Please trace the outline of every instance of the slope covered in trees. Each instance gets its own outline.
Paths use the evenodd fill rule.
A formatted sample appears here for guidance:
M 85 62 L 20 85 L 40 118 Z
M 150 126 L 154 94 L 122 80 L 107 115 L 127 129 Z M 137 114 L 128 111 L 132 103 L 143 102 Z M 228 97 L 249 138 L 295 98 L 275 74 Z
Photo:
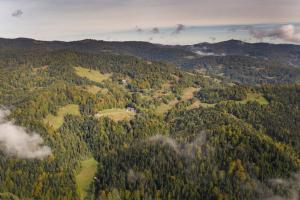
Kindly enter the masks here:
M 300 168 L 299 117 L 300 87 L 296 84 L 280 85 L 246 86 L 221 77 L 204 75 L 197 72 L 192 73 L 181 70 L 174 65 L 162 62 L 145 60 L 127 55 L 104 52 L 96 53 L 53 49 L 49 51 L 40 50 L 42 43 L 27 51 L 16 50 L 14 46 L 7 48 L 0 57 L 0 105 L 11 111 L 5 120 L 22 127 L 29 133 L 35 132 L 43 138 L 45 144 L 51 148 L 51 154 L 44 158 L 24 159 L 15 154 L 8 154 L 2 146 L 6 140 L 0 141 L 0 199 L 80 199 L 83 195 L 76 177 L 82 170 L 81 161 L 93 158 L 97 161 L 97 173 L 84 195 L 86 199 L 261 199 L 277 196 L 293 197 L 299 192 L 279 183 L 275 183 L 271 180 L 280 179 L 284 183 L 291 181 Z M 130 114 L 130 118 L 115 120 L 106 113 L 112 110 Z M 46 122 L 59 117 L 59 127 Z M 103 79 L 94 79 L 93 72 L 97 75 L 110 74 Z M 25 50 L 30 43 L 25 40 L 21 43 Z M 168 108 L 161 112 L 161 107 L 168 104 Z
M 256 85 L 256 84 L 277 83 L 299 83 L 300 77 L 300 45 L 282 44 L 256 43 L 248 43 L 236 40 L 232 40 L 216 43 L 203 43 L 185 46 L 175 45 L 177 46 L 156 44 L 144 42 L 112 42 L 92 40 L 85 40 L 68 42 L 56 41 L 39 41 L 25 38 L 9 39 L 0 39 L 0 48 L 1 56 L 5 58 L 7 54 L 18 52 L 18 59 L 25 51 L 28 55 L 28 51 L 33 52 L 32 56 L 55 51 L 63 51 L 63 50 L 97 54 L 110 53 L 117 55 L 129 55 L 152 61 L 162 61 L 174 64 L 181 68 L 188 69 L 199 69 L 209 74 L 218 75 L 222 75 L 235 81 L 242 83 Z

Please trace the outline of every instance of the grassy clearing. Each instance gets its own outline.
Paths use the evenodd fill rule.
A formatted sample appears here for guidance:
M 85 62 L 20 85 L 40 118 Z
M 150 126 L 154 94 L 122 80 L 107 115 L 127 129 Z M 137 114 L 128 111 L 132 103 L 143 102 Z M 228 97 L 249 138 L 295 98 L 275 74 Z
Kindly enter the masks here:
M 266 105 L 270 103 L 261 95 L 263 94 L 257 93 L 248 93 L 247 96 L 247 98 L 241 101 L 238 101 L 239 103 L 246 104 L 246 103 L 255 101 L 262 105 Z
M 90 158 L 81 162 L 81 166 L 82 166 L 80 171 L 76 176 L 76 180 L 80 193 L 80 199 L 84 199 L 87 194 L 89 187 L 92 182 L 97 170 L 97 162 L 94 158 Z
M 128 121 L 132 119 L 133 119 L 136 114 L 137 113 L 131 110 L 123 109 L 119 109 L 115 108 L 113 109 L 109 109 L 103 110 L 97 114 L 96 115 L 97 118 L 104 117 L 108 117 L 113 120 L 116 121 L 121 121 L 125 120 Z
M 167 83 L 162 84 L 162 89 L 165 90 L 170 90 L 172 86 L 173 85 L 169 82 L 165 82 Z
M 162 87 L 160 90 L 156 90 L 153 95 L 152 97 L 155 98 L 159 98 L 172 94 L 171 90 L 170 92 L 172 85 L 170 82 L 165 82 L 167 83 L 162 84 L 161 88 Z
M 211 104 L 200 102 L 200 106 L 204 108 L 210 108 L 215 107 L 215 104 Z
M 44 71 L 48 70 L 48 66 L 47 65 L 45 66 L 34 68 L 32 68 L 33 72 Z
M 179 79 L 180 81 L 180 77 L 176 75 L 172 74 L 171 75 L 174 79 L 178 81 Z
M 245 104 L 249 102 L 253 102 L 255 101 L 262 105 L 266 105 L 270 103 L 259 93 L 248 93 L 247 96 L 247 98 L 241 101 L 235 101 L 236 103 Z M 189 110 L 201 107 L 206 108 L 210 108 L 215 106 L 215 104 L 211 104 L 205 103 L 202 102 L 197 99 L 197 100 L 192 103 L 187 109 Z M 225 103 L 228 101 L 222 101 L 219 103 Z
M 75 67 L 75 72 L 78 76 L 87 78 L 88 79 L 92 81 L 98 82 L 100 83 L 104 81 L 105 80 L 109 79 L 112 75 L 113 74 L 103 74 L 98 71 L 80 67 Z
M 190 72 L 184 72 L 187 74 L 191 76 L 195 76 L 195 74 Z
M 201 106 L 201 102 L 198 100 L 196 100 L 196 101 L 191 104 L 191 105 L 187 107 L 187 110 L 191 110 L 197 108 L 199 108 Z
M 56 130 L 64 123 L 64 116 L 68 114 L 78 116 L 80 115 L 79 106 L 75 104 L 70 104 L 63 107 L 58 110 L 57 115 L 54 115 L 50 114 L 44 119 L 44 123 L 48 125 Z
M 161 91 L 163 90 L 159 90 L 155 92 L 152 97 L 155 98 L 160 98 L 165 96 L 173 94 L 171 92 Z
M 184 89 L 182 97 L 183 100 L 188 100 L 193 98 L 194 97 L 194 93 L 200 90 L 199 88 L 190 87 L 185 89 Z
M 105 94 L 108 92 L 108 89 L 104 88 L 101 88 L 95 85 L 90 85 L 82 87 L 81 86 L 82 89 L 92 94 L 96 94 L 100 93 Z
M 166 113 L 176 105 L 176 104 L 180 102 L 176 99 L 172 100 L 168 103 L 167 104 L 163 103 L 160 105 L 155 109 L 155 113 L 159 115 L 162 115 Z M 185 101 L 193 98 L 194 96 L 194 92 L 199 91 L 199 88 L 189 87 L 184 89 L 182 97 L 182 101 Z M 157 96 L 158 96 L 157 92 L 156 95 Z M 193 105 L 196 106 L 198 105 Z
M 88 86 L 85 88 L 89 93 L 96 94 L 98 93 L 103 89 L 97 86 L 93 85 L 92 86 Z
M 160 105 L 155 109 L 155 113 L 159 115 L 162 115 L 169 111 L 174 106 L 179 102 L 177 99 L 173 99 L 175 100 L 171 100 L 168 104 L 163 103 Z
M 245 104 L 249 102 L 253 102 L 255 101 L 262 105 L 266 105 L 270 103 L 259 93 L 248 93 L 246 98 L 244 100 L 240 101 L 235 101 L 236 103 Z M 189 110 L 201 107 L 206 108 L 211 108 L 215 106 L 217 104 L 212 104 L 204 103 L 197 99 L 197 100 L 192 103 L 187 109 Z M 218 103 L 225 103 L 228 101 L 222 101 Z
M 189 106 L 186 108 L 189 110 L 201 107 L 206 108 L 211 108 L 215 106 L 215 104 L 202 103 L 201 101 L 197 100 L 194 102 Z

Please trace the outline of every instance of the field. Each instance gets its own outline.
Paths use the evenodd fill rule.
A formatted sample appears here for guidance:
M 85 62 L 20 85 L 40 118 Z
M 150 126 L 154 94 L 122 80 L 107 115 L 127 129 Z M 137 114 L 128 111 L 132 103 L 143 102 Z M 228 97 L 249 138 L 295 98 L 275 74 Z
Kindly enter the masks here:
M 210 108 L 215 106 L 215 104 L 213 104 L 203 103 L 198 100 L 197 100 L 189 106 L 188 107 L 187 109 L 189 110 L 201 107 L 206 108 Z
M 200 88 L 188 87 L 190 88 L 185 88 L 183 92 L 182 99 L 184 100 L 188 100 L 193 98 L 194 97 L 194 93 L 200 90 L 198 89 Z
M 267 105 L 269 102 L 259 93 L 248 93 L 247 96 L 247 98 L 241 101 L 236 101 L 237 103 L 246 104 L 247 102 L 251 102 L 255 101 L 262 105 Z M 173 100 L 166 104 L 162 104 L 155 109 L 155 113 L 161 115 L 169 111 L 174 106 L 180 101 L 176 100 Z M 199 88 L 189 87 L 190 88 L 185 88 L 182 95 L 182 100 L 185 101 L 193 98 L 194 96 L 194 92 L 201 90 Z M 215 104 L 212 104 L 204 103 L 198 100 L 196 100 L 193 104 L 188 107 L 188 109 L 192 109 L 200 107 L 206 108 L 210 108 L 215 106 Z M 223 103 L 227 101 L 223 101 L 219 103 Z
M 77 184 L 80 192 L 81 197 L 79 198 L 84 199 L 87 194 L 89 187 L 92 182 L 97 170 L 97 161 L 93 158 L 91 158 L 81 162 L 81 169 L 79 173 L 77 174 L 76 179 Z
M 172 107 L 176 105 L 179 101 L 177 99 L 173 99 L 175 100 L 171 100 L 168 104 L 163 103 L 160 105 L 155 109 L 155 113 L 159 115 L 162 115 L 167 112 L 171 109 L 172 109 Z
M 165 82 L 165 83 L 161 85 L 161 89 L 155 91 L 152 95 L 153 98 L 159 98 L 172 94 L 171 90 L 172 84 L 169 82 Z
M 173 99 L 175 100 L 172 100 L 168 103 L 167 104 L 163 103 L 156 108 L 155 111 L 158 115 L 162 115 L 167 112 L 179 102 L 177 99 Z M 194 92 L 199 91 L 199 88 L 189 87 L 190 88 L 185 88 L 181 97 L 182 97 L 182 101 L 185 101 L 193 98 L 194 96 Z M 194 107 L 198 107 L 200 102 L 199 102 L 192 106 Z
M 48 66 L 47 65 L 45 66 L 40 67 L 32 68 L 33 72 L 44 71 L 48 70 Z
M 92 81 L 94 81 L 100 83 L 110 78 L 112 74 L 103 74 L 98 71 L 80 67 L 75 67 L 75 72 L 78 76 L 87 78 L 88 79 Z
M 57 115 L 54 115 L 50 114 L 44 119 L 44 123 L 48 125 L 56 130 L 64 123 L 64 116 L 68 114 L 73 115 L 79 116 L 80 114 L 79 110 L 79 106 L 75 104 L 70 104 L 63 107 L 58 110 Z
M 261 94 L 257 93 L 248 93 L 246 98 L 244 100 L 240 101 L 234 101 L 237 103 L 246 104 L 246 103 L 255 101 L 262 105 L 267 105 L 269 103 Z M 196 100 L 193 104 L 188 107 L 188 109 L 192 109 L 200 107 L 207 108 L 214 107 L 215 105 L 216 104 L 212 104 L 204 103 L 198 100 Z M 219 103 L 224 103 L 227 101 L 222 101 Z
M 173 99 L 175 100 L 172 100 L 168 103 L 167 104 L 163 103 L 156 108 L 155 111 L 158 115 L 162 115 L 167 112 L 179 102 L 177 99 Z M 190 88 L 185 88 L 181 97 L 182 97 L 182 101 L 185 101 L 193 98 L 194 96 L 194 92 L 199 91 L 199 88 L 189 87 Z M 193 105 L 195 106 L 193 107 L 197 106 L 196 107 L 200 105 Z
M 87 91 L 93 94 L 96 94 L 102 90 L 102 89 L 96 86 L 87 86 L 86 89 Z
M 262 105 L 266 105 L 270 103 L 259 93 L 248 93 L 247 96 L 247 98 L 241 101 L 239 101 L 240 103 L 245 104 L 248 102 L 252 102 L 255 101 Z
M 108 92 L 109 91 L 105 88 L 101 88 L 95 85 L 87 85 L 89 86 L 85 86 L 81 87 L 82 89 L 88 92 L 93 94 L 102 93 L 104 94 Z
M 116 108 L 112 109 L 107 109 L 102 111 L 97 114 L 96 115 L 97 118 L 104 117 L 108 117 L 113 120 L 116 121 L 129 120 L 133 119 L 136 113 L 133 111 L 125 109 L 119 109 Z

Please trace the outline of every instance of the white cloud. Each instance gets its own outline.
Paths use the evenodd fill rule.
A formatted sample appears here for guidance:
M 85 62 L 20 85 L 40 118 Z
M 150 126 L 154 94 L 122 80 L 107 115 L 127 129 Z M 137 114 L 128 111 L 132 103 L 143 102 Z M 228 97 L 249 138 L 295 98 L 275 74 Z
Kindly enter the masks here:
M 19 158 L 32 159 L 36 158 L 38 159 L 42 159 L 50 155 L 51 151 L 50 147 L 43 145 L 44 142 L 40 135 L 36 133 L 28 133 L 25 128 L 16 125 L 10 121 L 6 121 L 5 118 L 9 115 L 9 111 L 0 109 L 0 150 L 7 154 L 9 156 L 15 156 Z
M 273 194 L 265 199 L 266 200 L 299 200 L 300 184 L 300 172 L 294 174 L 288 179 L 282 179 L 278 178 L 269 180 L 269 184 L 271 189 L 280 188 L 284 191 L 285 191 L 286 196 L 281 196 Z
M 296 43 L 300 43 L 300 32 L 298 32 L 295 26 L 290 24 L 288 25 L 284 25 L 276 29 L 270 30 L 250 30 L 250 35 L 257 39 L 263 40 L 264 38 L 279 39 L 283 40 L 284 41 L 292 42 Z
M 148 139 L 148 142 L 156 144 L 159 144 L 163 146 L 168 146 L 173 150 L 179 155 L 183 156 L 187 158 L 193 158 L 196 156 L 198 152 L 205 153 L 203 152 L 202 152 L 202 148 L 207 142 L 207 136 L 205 131 L 201 131 L 194 140 L 191 141 L 186 143 L 176 143 L 178 142 L 174 139 L 170 137 L 162 135 L 157 135 L 153 136 Z

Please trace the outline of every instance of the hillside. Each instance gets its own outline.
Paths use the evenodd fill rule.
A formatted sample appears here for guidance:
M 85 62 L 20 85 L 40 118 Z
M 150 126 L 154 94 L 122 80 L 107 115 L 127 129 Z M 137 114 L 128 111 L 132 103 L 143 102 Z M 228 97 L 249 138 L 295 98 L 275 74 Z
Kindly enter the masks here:
M 296 67 L 300 67 L 300 49 L 299 45 L 285 44 L 281 44 L 259 43 L 250 43 L 244 42 L 237 40 L 231 40 L 217 43 L 202 43 L 196 44 L 191 47 L 194 51 L 202 51 L 203 53 L 207 53 L 211 52 L 217 55 L 229 55 L 246 56 L 274 60 L 283 64 L 289 64 Z
M 299 190 L 297 176 L 300 169 L 300 117 L 300 86 L 294 83 L 298 72 L 296 68 L 284 68 L 274 60 L 265 73 L 253 74 L 246 70 L 254 66 L 269 65 L 260 61 L 255 62 L 243 56 L 213 57 L 199 57 L 201 62 L 213 63 L 205 67 L 212 73 L 204 73 L 199 70 L 187 71 L 165 60 L 196 54 L 182 47 L 166 46 L 134 42 L 122 43 L 85 40 L 77 42 L 43 42 L 26 39 L 7 40 L 1 38 L 0 43 L 0 130 L 15 130 L 11 133 L 24 138 L 18 144 L 23 146 L 21 150 L 11 143 L 7 134 L 0 132 L 0 199 L 78 200 L 83 199 L 263 199 L 276 197 L 289 198 L 296 198 Z M 214 75 L 223 72 L 214 68 L 214 62 L 238 66 L 243 62 L 243 68 L 236 70 L 226 70 L 226 78 Z M 257 83 L 266 83 L 263 76 L 276 76 L 275 72 L 283 74 L 275 80 L 282 79 L 283 85 L 279 81 L 269 82 L 274 84 L 252 86 Z M 26 140 L 31 144 L 37 141 L 36 147 L 27 149 Z M 244 86 L 244 82 L 253 84 Z M 257 77 L 254 81 L 250 76 Z
M 271 83 L 297 83 L 300 79 L 300 45 L 259 43 L 247 43 L 236 40 L 231 40 L 218 43 L 203 43 L 186 46 L 178 46 L 154 44 L 145 42 L 111 42 L 92 40 L 85 40 L 69 42 L 53 41 L 40 41 L 23 38 L 17 39 L 0 39 L 0 51 L 3 57 L 8 52 L 12 53 L 17 51 L 27 55 L 29 51 L 33 54 L 44 54 L 55 51 L 64 50 L 86 53 L 98 54 L 109 53 L 117 55 L 126 55 L 133 56 L 151 61 L 162 61 L 172 63 L 183 69 L 199 70 L 203 73 L 220 76 L 231 79 L 237 82 L 251 85 Z

